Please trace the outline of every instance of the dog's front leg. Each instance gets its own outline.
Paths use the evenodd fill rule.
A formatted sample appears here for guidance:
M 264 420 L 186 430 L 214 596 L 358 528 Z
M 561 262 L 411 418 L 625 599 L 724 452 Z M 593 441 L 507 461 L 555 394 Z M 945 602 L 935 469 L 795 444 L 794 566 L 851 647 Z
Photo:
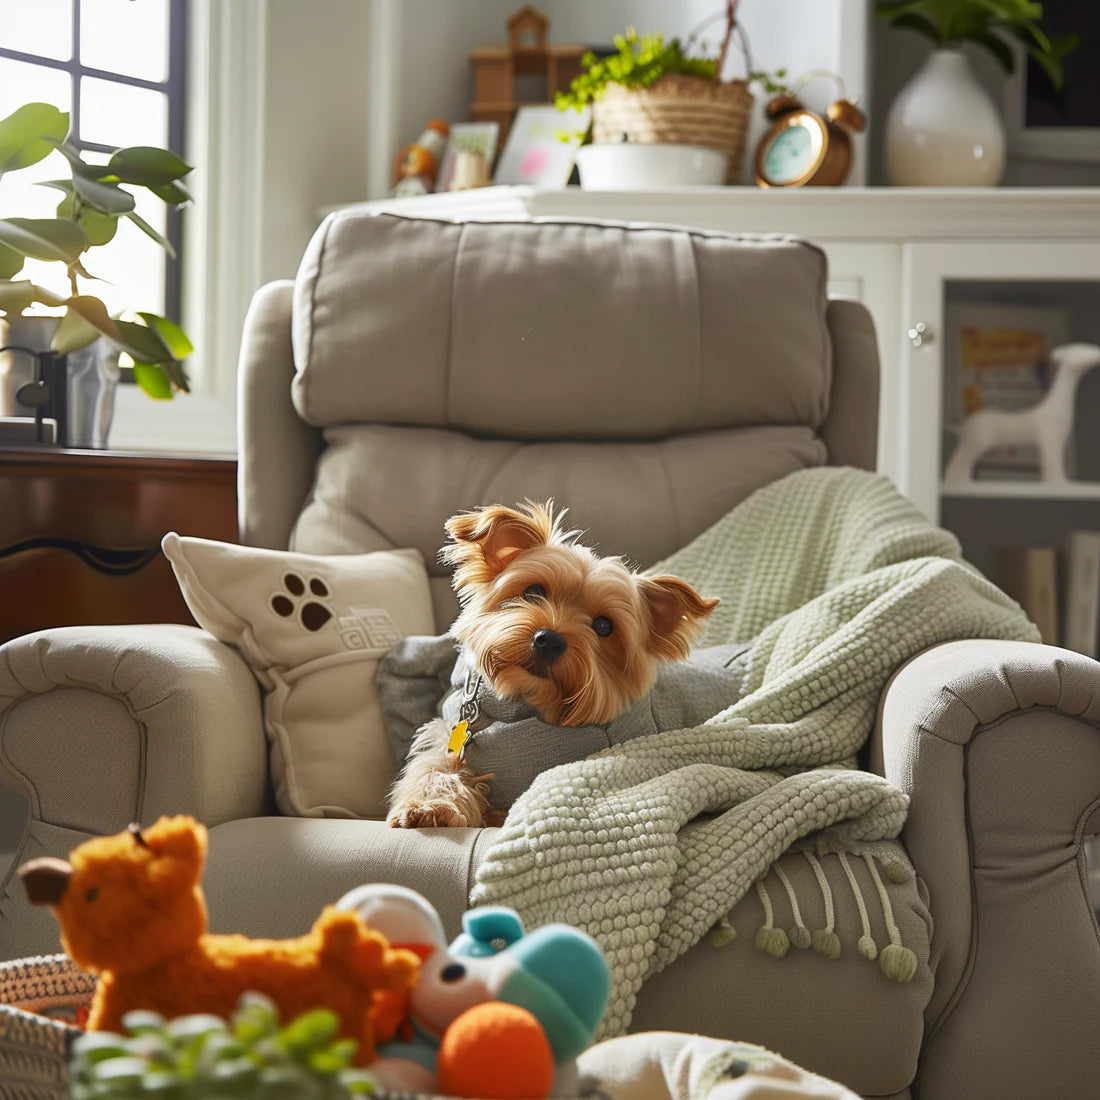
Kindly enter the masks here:
M 476 776 L 464 763 L 459 755 L 447 749 L 449 732 L 445 723 L 436 719 L 422 727 L 414 738 L 408 760 L 391 789 L 387 822 L 391 827 L 412 828 L 437 826 L 454 827 L 481 827 L 492 812 L 488 798 L 488 775 Z

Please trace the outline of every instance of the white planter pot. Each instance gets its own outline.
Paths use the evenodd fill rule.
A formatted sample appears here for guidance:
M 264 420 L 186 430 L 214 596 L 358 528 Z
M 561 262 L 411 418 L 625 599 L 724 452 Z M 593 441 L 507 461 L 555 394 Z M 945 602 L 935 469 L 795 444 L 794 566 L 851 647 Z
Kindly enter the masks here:
M 896 186 L 994 186 L 1001 180 L 1005 159 L 1005 137 L 1003 123 L 995 105 L 974 76 L 964 53 L 945 49 L 934 52 L 914 78 L 902 89 L 890 110 L 885 130 L 886 168 L 889 181 Z
M 720 185 L 724 182 L 728 157 L 720 151 L 700 146 L 622 142 L 581 146 L 575 155 L 582 188 L 592 190 L 629 190 L 683 186 Z
M 69 447 L 102 449 L 107 447 L 119 375 L 119 353 L 103 338 L 62 358 L 64 394 L 60 407 L 65 410 L 58 444 Z M 8 351 L 0 353 L 0 417 L 34 417 L 34 409 L 21 404 L 18 394 L 21 388 L 36 379 L 36 364 L 32 357 L 22 352 Z M 0 322 L 0 346 L 14 345 L 35 352 L 46 352 L 61 318 L 52 316 L 15 316 Z M 52 402 L 45 415 L 57 418 Z

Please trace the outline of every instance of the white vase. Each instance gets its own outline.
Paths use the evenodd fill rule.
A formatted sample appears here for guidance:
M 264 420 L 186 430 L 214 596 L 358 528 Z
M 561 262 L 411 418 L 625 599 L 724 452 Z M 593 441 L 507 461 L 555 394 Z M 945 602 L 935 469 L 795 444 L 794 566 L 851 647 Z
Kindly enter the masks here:
M 994 103 L 973 74 L 965 55 L 957 50 L 941 49 L 932 54 L 917 75 L 901 90 L 889 113 L 885 134 L 887 176 L 895 186 L 995 186 L 1000 180 L 1005 162 L 1005 137 L 1003 123 Z

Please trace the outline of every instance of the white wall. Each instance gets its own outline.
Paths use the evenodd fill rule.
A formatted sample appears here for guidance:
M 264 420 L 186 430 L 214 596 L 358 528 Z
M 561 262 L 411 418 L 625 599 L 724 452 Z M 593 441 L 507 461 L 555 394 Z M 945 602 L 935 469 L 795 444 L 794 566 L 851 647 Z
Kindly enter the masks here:
M 361 0 L 327 0 L 304 3 L 299 0 L 266 0 L 266 43 L 264 83 L 262 179 L 259 200 L 261 204 L 260 281 L 294 275 L 304 248 L 317 224 L 316 212 L 325 205 L 357 201 L 366 195 L 367 137 L 372 119 L 368 56 L 371 6 Z
M 452 121 L 467 119 L 470 96 L 469 54 L 476 46 L 506 42 L 506 18 L 520 6 L 520 0 L 370 0 L 384 33 L 374 36 L 370 67 L 385 77 L 375 89 L 370 180 L 370 197 L 384 196 L 389 185 L 389 163 L 382 164 L 383 150 L 388 148 L 390 160 L 400 145 L 414 140 L 429 117 L 442 117 Z M 840 73 L 853 97 L 865 94 L 867 7 L 863 0 L 742 0 L 738 15 L 749 36 L 755 68 L 771 71 L 786 67 L 792 77 L 816 68 Z M 633 24 L 641 34 L 656 31 L 684 37 L 724 6 L 717 0 L 568 0 L 542 0 L 537 6 L 549 17 L 551 42 L 593 45 L 610 44 L 614 36 Z M 821 110 L 836 98 L 832 83 L 818 80 L 806 88 L 806 104 Z M 762 95 L 756 106 L 749 141 L 750 153 L 764 127 Z M 863 140 L 857 140 L 852 182 L 863 180 Z M 724 22 L 718 18 L 700 37 L 717 47 Z M 740 56 L 730 61 L 727 76 L 745 75 Z M 746 156 L 744 179 L 748 183 L 750 156 Z

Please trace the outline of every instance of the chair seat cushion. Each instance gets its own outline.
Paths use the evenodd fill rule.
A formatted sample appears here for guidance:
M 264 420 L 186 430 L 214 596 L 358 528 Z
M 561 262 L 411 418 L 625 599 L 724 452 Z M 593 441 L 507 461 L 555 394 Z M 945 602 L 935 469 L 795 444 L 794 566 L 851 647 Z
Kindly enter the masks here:
M 913 1082 L 933 978 L 929 963 L 931 928 L 926 893 L 920 880 L 882 884 L 890 908 L 889 921 L 874 878 L 862 858 L 827 855 L 817 861 L 827 885 L 840 952 L 836 959 L 792 946 L 781 959 L 761 952 L 754 945 L 757 929 L 766 922 L 763 902 L 753 891 L 734 908 L 728 920 L 736 936 L 721 948 L 705 940 L 643 984 L 630 1030 L 675 1030 L 758 1043 L 810 1070 L 841 1082 L 865 1096 L 901 1093 Z M 322 907 L 364 882 L 395 882 L 421 892 L 438 910 L 449 938 L 457 935 L 477 866 L 499 830 L 449 829 L 397 830 L 377 821 L 260 818 L 226 823 L 213 828 L 204 885 L 214 931 L 278 937 L 304 934 Z M 813 866 L 802 853 L 787 853 L 776 864 L 790 884 L 790 893 L 774 871 L 763 882 L 776 927 L 789 929 L 796 923 L 789 896 L 795 897 L 804 926 L 813 931 L 828 925 L 825 895 Z M 857 886 L 871 937 L 879 952 L 890 942 L 890 922 L 901 942 L 917 955 L 917 972 L 909 983 L 893 982 L 857 948 L 865 927 L 851 879 Z

